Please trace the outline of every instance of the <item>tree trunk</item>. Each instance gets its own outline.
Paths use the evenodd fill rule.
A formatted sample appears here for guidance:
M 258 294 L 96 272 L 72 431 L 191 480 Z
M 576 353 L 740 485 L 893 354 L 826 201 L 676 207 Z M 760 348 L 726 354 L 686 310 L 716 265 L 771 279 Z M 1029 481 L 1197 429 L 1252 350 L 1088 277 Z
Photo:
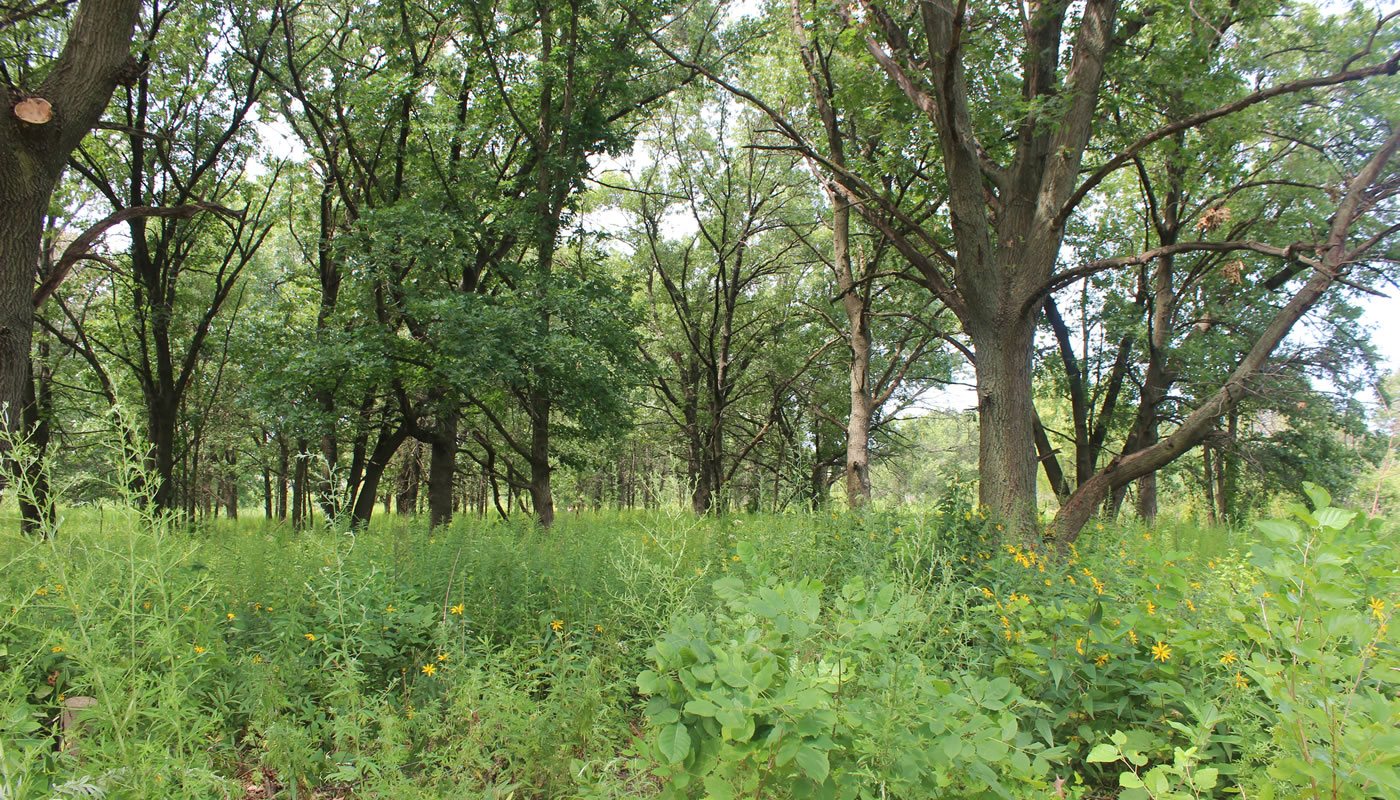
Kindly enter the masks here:
M 1000 326 L 975 326 L 970 331 L 976 357 L 976 382 L 979 401 L 979 502 L 998 518 L 1006 521 L 1011 528 L 1028 537 L 1038 530 L 1036 499 L 1036 459 L 1029 456 L 1036 452 L 1034 429 L 1035 412 L 1032 393 L 1032 354 L 1035 326 L 1028 320 L 1020 317 L 1014 324 Z
M 45 180 L 31 165 L 31 186 L 16 185 L 23 175 L 5 175 L 6 164 L 0 161 L 0 432 L 22 432 L 21 412 L 27 392 L 33 320 L 32 294 L 40 251 L 44 217 L 53 185 L 53 178 Z M 9 109 L 0 107 L 1 126 L 11 125 Z M 0 438 L 0 458 L 5 455 L 8 445 Z
M 851 269 L 849 246 L 849 204 L 839 200 L 834 213 L 834 254 L 839 276 L 845 276 L 840 282 L 849 327 L 848 336 L 851 355 L 850 366 L 850 407 L 847 430 L 845 478 L 848 504 L 853 509 L 866 505 L 871 497 L 869 454 L 870 429 L 874 412 L 874 403 L 870 387 L 869 370 L 871 361 L 872 337 L 866 300 L 859 287 L 854 285 Z
M 1137 509 L 1138 515 L 1144 522 L 1151 524 L 1155 522 L 1157 514 L 1157 484 L 1155 472 L 1140 477 L 1137 482 L 1138 491 L 1137 500 Z
M 400 476 L 399 489 L 396 501 L 399 515 L 410 515 L 416 513 L 421 480 L 421 468 L 420 464 L 421 444 L 416 441 L 411 443 Z
M 148 463 L 157 483 L 155 491 L 151 497 L 153 507 L 162 510 L 174 510 L 176 501 L 174 480 L 175 452 L 177 413 L 169 397 L 162 393 L 158 393 L 148 399 L 151 411 L 148 422 L 148 434 L 151 442 Z
M 237 520 L 238 516 L 239 493 L 238 478 L 236 469 L 237 459 L 236 452 L 230 449 L 226 457 L 229 470 L 225 482 L 225 493 L 226 515 L 229 520 Z
M 264 466 L 262 470 L 264 497 L 264 512 L 266 520 L 272 520 L 274 516 L 273 506 L 274 502 L 273 493 L 273 484 L 270 466 Z
M 299 439 L 297 443 L 297 453 L 294 460 L 292 487 L 292 524 L 295 529 L 301 529 L 309 525 L 308 514 L 308 467 L 309 455 L 307 449 L 310 443 L 305 439 Z
M 361 482 L 352 506 L 350 523 L 353 530 L 362 530 L 368 527 L 376 504 L 379 485 L 383 474 L 393 456 L 408 434 L 407 426 L 401 423 L 398 428 L 381 427 L 375 446 L 366 462 Z
M 277 478 L 277 493 L 275 514 L 278 520 L 286 520 L 288 515 L 288 492 L 289 486 L 288 467 L 289 455 L 285 441 L 279 433 L 278 441 L 279 447 Z
M 529 491 L 534 512 L 538 523 L 543 527 L 551 526 L 555 516 L 551 485 L 551 466 L 549 462 L 549 428 L 551 399 L 546 391 L 536 390 L 531 393 L 530 404 L 531 417 L 530 478 Z
M 457 451 L 458 417 L 455 411 L 442 412 L 438 419 L 431 446 L 428 487 L 429 521 L 430 529 L 449 524 L 452 517 Z

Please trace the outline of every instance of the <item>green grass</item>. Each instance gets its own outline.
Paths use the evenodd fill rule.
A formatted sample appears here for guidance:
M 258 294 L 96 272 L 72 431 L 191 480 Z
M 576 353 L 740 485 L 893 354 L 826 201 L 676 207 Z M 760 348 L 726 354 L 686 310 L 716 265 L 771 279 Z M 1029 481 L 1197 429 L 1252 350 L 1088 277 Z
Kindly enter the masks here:
M 1219 796 L 1230 785 L 1306 794 L 1309 769 L 1277 766 L 1295 755 L 1268 670 L 1287 643 L 1251 634 L 1271 577 L 1244 558 L 1257 535 L 1178 522 L 1087 530 L 1074 558 L 1058 559 L 1001 540 L 993 521 L 951 502 L 926 512 L 695 517 L 678 513 L 598 513 L 562 516 L 552 529 L 470 518 L 429 533 L 420 520 L 384 516 L 363 533 L 298 532 L 260 520 L 214 521 L 191 531 L 166 529 L 127 509 L 67 509 L 57 537 L 47 541 L 0 535 L 0 797 L 242 797 L 248 785 L 262 783 L 280 796 L 571 798 L 695 796 L 707 768 L 712 792 L 739 790 L 742 796 L 961 797 L 984 791 L 1043 798 L 1058 774 L 1070 796 L 1105 796 L 1126 766 L 1093 749 L 1121 729 L 1149 768 L 1173 765 L 1172 749 L 1196 746 L 1191 769 L 1220 769 L 1219 788 L 1153 796 Z M 748 696 L 742 710 L 772 742 L 740 742 L 689 716 L 684 754 L 642 673 L 674 676 L 682 715 L 693 687 L 654 644 L 683 632 L 705 652 L 743 652 L 760 661 L 784 653 L 774 687 Z M 1324 654 L 1332 670 L 1361 668 L 1364 680 L 1323 675 L 1371 714 L 1389 713 L 1395 692 L 1393 635 L 1359 663 L 1370 599 L 1392 610 L 1397 600 L 1393 559 L 1385 570 L 1327 577 L 1339 589 L 1324 599 L 1356 617 Z M 981 749 L 996 788 L 961 760 L 929 761 L 940 718 L 964 720 L 963 740 L 1016 730 L 1042 754 L 1022 765 L 990 744 Z M 815 751 L 796 761 L 779 756 L 783 715 L 797 714 L 797 696 L 830 731 L 793 742 L 823 750 L 830 773 L 817 780 Z M 73 752 L 58 751 L 61 703 L 74 696 L 93 697 Z M 894 605 L 875 611 L 851 611 L 852 586 L 889 585 Z M 1344 796 L 1384 796 L 1391 762 L 1361 753 L 1349 757 L 1380 777 Z M 813 677 L 838 662 L 853 665 L 835 689 Z M 792 612 L 775 612 L 767 594 L 810 598 Z M 852 633 L 852 613 L 873 614 L 874 635 Z M 777 703 L 781 685 L 811 690 Z M 1172 648 L 1169 661 L 1152 658 L 1155 643 Z M 1014 693 L 992 703 L 988 686 Z

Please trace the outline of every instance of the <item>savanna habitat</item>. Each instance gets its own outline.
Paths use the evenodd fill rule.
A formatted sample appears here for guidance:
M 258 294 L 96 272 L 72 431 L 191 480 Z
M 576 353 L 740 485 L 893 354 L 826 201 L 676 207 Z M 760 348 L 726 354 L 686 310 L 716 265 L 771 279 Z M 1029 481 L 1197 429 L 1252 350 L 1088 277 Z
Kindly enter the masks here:
M 1370 0 L 0 0 L 0 800 L 444 800 L 1077 798 L 1084 800 L 1400 798 L 1400 375 L 1400 5 Z

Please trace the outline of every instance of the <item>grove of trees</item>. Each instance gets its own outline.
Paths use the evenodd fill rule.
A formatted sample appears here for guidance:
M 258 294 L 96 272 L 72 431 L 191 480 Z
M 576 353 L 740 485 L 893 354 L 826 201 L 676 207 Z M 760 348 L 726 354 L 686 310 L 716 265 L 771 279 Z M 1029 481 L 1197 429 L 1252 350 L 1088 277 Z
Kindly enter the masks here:
M 547 527 L 560 507 L 681 505 L 700 513 L 821 506 L 836 492 L 850 506 L 904 500 L 975 478 L 980 503 L 1013 529 L 1070 544 L 1095 514 L 1156 516 L 1166 495 L 1225 520 L 1306 478 L 1344 494 L 1355 486 L 1381 512 L 1394 456 L 1393 406 L 1358 314 L 1395 284 L 1400 210 L 1400 21 L 1359 2 L 1346 10 L 1271 0 L 1098 0 L 996 4 L 781 0 L 738 5 L 620 0 L 232 0 L 24 0 L 0 5 L 0 387 L 7 491 L 20 490 L 26 528 L 50 526 L 55 503 L 105 498 L 124 457 L 144 464 L 125 487 L 159 510 L 194 517 L 261 506 L 266 517 L 362 527 L 378 509 L 426 513 L 435 527 L 458 513 L 528 514 Z M 976 389 L 969 414 L 931 414 L 937 394 L 963 381 Z M 1375 386 L 1389 415 L 1373 426 L 1361 398 Z

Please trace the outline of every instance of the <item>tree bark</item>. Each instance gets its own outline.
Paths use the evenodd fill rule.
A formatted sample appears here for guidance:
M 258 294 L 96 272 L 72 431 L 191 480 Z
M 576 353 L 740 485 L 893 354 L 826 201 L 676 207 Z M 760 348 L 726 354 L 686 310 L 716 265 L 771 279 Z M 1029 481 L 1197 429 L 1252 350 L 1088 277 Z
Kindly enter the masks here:
M 530 476 L 529 493 L 537 522 L 543 527 L 551 526 L 555 517 L 554 505 L 551 488 L 551 467 L 549 457 L 549 447 L 551 398 L 547 392 L 538 390 L 532 393 L 530 406 L 531 418 Z
M 431 444 L 428 487 L 429 527 L 434 528 L 449 524 L 452 518 L 458 442 L 458 417 L 455 411 L 440 412 Z
M 970 331 L 976 357 L 976 378 L 979 414 L 979 501 L 994 515 L 1025 535 L 1038 529 L 1036 490 L 1037 451 L 1034 432 L 1035 411 L 1032 394 L 1032 349 L 1035 327 L 1029 320 L 1023 318 L 1004 326 L 973 327 Z

